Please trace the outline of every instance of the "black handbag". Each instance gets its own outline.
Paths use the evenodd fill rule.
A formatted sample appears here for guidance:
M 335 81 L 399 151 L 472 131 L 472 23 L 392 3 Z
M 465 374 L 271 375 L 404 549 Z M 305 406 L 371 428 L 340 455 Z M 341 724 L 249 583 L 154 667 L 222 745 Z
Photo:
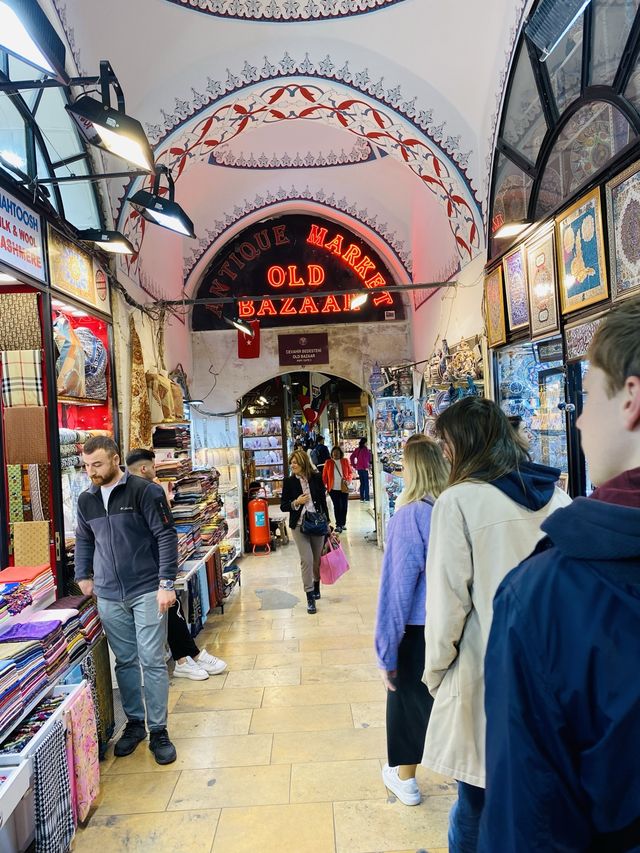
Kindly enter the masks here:
M 321 536 L 327 535 L 330 531 L 327 516 L 322 512 L 311 512 L 307 511 L 302 518 L 301 532 L 306 535 Z

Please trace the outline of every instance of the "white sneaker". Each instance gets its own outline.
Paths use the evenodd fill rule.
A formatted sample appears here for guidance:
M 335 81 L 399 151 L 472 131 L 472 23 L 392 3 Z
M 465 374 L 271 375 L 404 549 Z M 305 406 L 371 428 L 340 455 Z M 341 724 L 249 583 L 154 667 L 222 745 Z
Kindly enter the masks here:
M 408 806 L 413 806 L 418 805 L 421 801 L 421 794 L 415 779 L 401 780 L 398 775 L 398 768 L 385 764 L 382 773 L 383 781 L 386 787 L 404 804 Z
M 207 680 L 209 676 L 207 670 L 201 666 L 189 656 L 187 656 L 184 663 L 181 664 L 176 662 L 173 673 L 174 677 L 185 678 L 198 681 Z
M 227 669 L 227 664 L 223 661 L 212 655 L 207 652 L 206 649 L 202 649 L 195 663 L 210 675 L 219 675 Z

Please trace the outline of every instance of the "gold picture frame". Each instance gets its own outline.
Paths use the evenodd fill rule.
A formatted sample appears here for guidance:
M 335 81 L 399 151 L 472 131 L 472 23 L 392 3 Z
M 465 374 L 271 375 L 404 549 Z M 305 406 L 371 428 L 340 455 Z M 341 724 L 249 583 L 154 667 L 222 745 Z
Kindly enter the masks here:
M 640 260 L 637 253 L 637 236 L 640 229 L 640 159 L 606 184 L 607 217 L 609 244 L 610 274 L 610 285 L 612 301 L 617 302 L 638 294 L 640 290 Z
M 609 295 L 604 246 L 600 189 L 596 188 L 582 197 L 555 220 L 559 288 L 562 314 L 567 315 L 607 299 Z
M 524 247 L 520 246 L 503 257 L 503 274 L 509 330 L 514 331 L 529 327 L 530 319 L 528 292 L 527 270 Z
M 537 340 L 558 332 L 560 315 L 558 303 L 554 230 L 552 226 L 535 235 L 526 247 L 530 324 L 532 340 Z
M 503 284 L 502 265 L 499 265 L 486 274 L 484 281 L 484 296 L 488 343 L 490 348 L 505 344 L 507 338 Z

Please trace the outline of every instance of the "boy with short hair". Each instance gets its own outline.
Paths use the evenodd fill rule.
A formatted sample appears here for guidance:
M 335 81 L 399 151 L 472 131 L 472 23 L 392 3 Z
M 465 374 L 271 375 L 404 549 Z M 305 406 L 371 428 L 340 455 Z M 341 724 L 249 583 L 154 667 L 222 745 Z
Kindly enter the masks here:
M 598 329 L 589 352 L 590 366 L 585 382 L 584 409 L 577 423 L 596 492 L 554 513 L 541 526 L 547 535 L 532 556 L 506 577 L 494 598 L 494 616 L 485 663 L 487 730 L 487 798 L 483 814 L 479 850 L 483 853 L 512 853 L 640 850 L 640 521 L 640 298 L 623 303 L 608 315 Z

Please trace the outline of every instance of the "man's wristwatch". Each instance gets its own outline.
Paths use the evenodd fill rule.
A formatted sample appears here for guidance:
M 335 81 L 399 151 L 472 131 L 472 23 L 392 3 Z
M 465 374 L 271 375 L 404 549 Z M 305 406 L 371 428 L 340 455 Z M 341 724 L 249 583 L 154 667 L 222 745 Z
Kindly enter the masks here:
M 174 591 L 175 587 L 175 581 L 168 579 L 161 579 L 159 582 L 159 589 L 161 590 Z

